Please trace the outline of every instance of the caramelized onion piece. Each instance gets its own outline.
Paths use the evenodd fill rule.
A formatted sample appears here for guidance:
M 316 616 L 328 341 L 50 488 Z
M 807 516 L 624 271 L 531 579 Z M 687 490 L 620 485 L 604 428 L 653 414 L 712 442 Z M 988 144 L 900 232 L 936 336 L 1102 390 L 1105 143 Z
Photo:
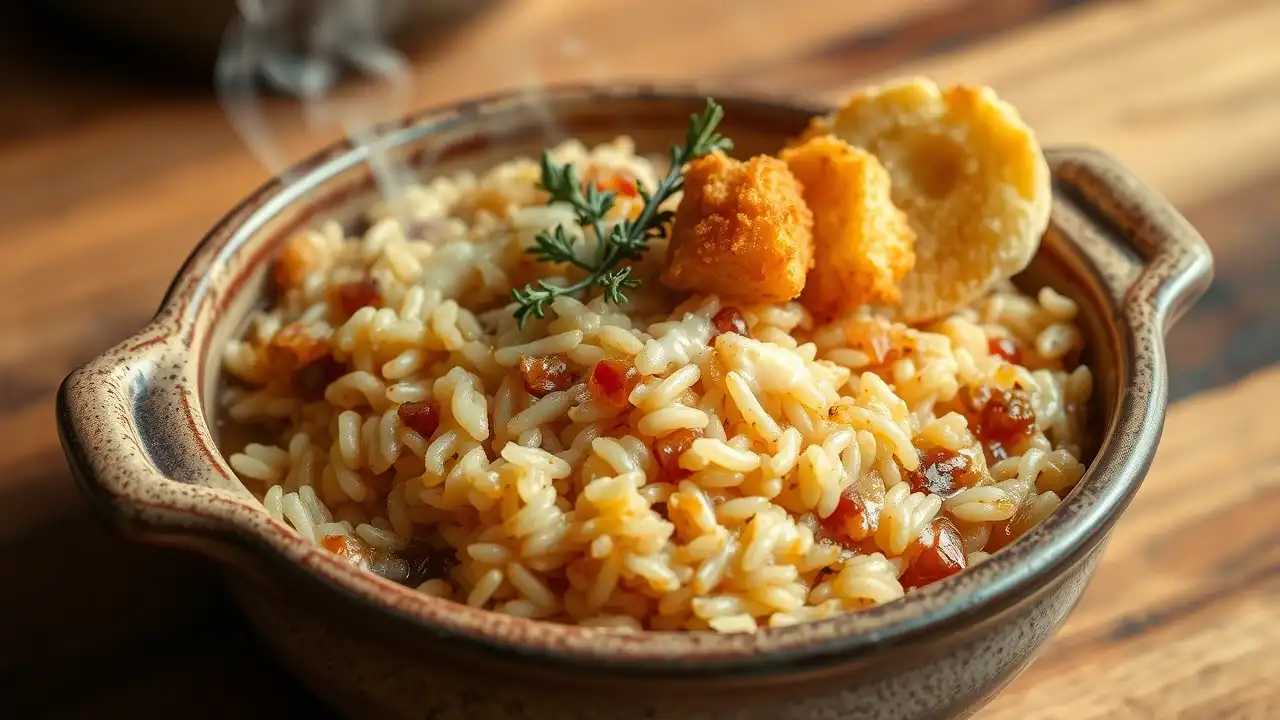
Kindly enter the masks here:
M 726 306 L 718 311 L 712 318 L 712 322 L 717 331 L 717 334 L 736 333 L 745 337 L 749 337 L 747 325 L 745 320 L 736 307 Z
M 703 436 L 703 431 L 695 429 L 679 429 L 656 440 L 653 447 L 656 458 L 664 477 L 671 482 L 676 482 L 688 476 L 692 472 L 679 465 L 679 459 L 682 454 L 690 449 L 694 441 Z
M 1022 360 L 1022 353 L 1020 348 L 1016 342 L 1011 338 L 998 338 L 994 337 L 989 339 L 988 344 L 988 350 L 990 354 L 998 356 L 1002 358 L 1006 361 L 1013 364 L 1021 364 Z
M 367 277 L 358 281 L 343 283 L 330 289 L 328 298 L 331 314 L 340 322 L 344 322 L 363 307 L 380 307 L 384 301 L 381 290 L 376 280 Z
M 413 588 L 430 579 L 447 579 L 450 571 L 457 563 L 455 550 L 448 548 L 440 549 L 421 539 L 413 539 L 403 551 L 397 552 L 375 549 L 358 536 L 342 535 L 329 535 L 322 540 L 321 545 L 330 552 L 341 557 L 356 566 Z
M 918 469 L 906 473 L 906 479 L 913 492 L 923 492 L 932 493 L 947 498 L 965 489 L 976 485 L 981 479 L 982 475 L 974 460 L 963 452 L 958 452 L 943 448 L 933 448 L 922 452 Z M 971 452 L 976 455 L 978 451 L 974 448 Z
M 296 391 L 303 397 L 309 400 L 318 400 L 323 398 L 327 386 L 347 373 L 347 367 L 330 356 L 326 355 L 297 369 L 293 375 L 292 384 Z
M 526 391 L 533 396 L 540 398 L 552 392 L 566 390 L 571 384 L 573 379 L 567 362 L 558 355 L 546 355 L 542 356 L 521 356 L 519 367 Z
M 967 419 L 971 432 L 981 441 L 986 452 L 988 462 L 997 462 L 1015 454 L 1022 442 L 1034 433 L 1036 426 L 1036 418 L 1030 396 L 1024 390 L 1017 388 L 1010 389 L 994 388 L 985 385 L 972 389 L 963 387 L 959 394 L 961 409 Z
M 993 396 L 983 409 L 981 428 L 988 437 L 1006 443 L 1030 436 L 1034 431 L 1036 420 L 1030 397 L 1024 390 L 1014 389 L 1001 392 Z
M 1007 520 L 991 524 L 990 538 L 983 550 L 993 553 L 1007 546 L 1031 528 L 1030 516 L 1036 497 L 1033 492 L 1018 508 L 1014 515 Z
M 313 335 L 305 324 L 292 323 L 281 328 L 267 345 L 268 361 L 274 369 L 292 370 L 322 358 L 330 353 L 330 345 L 327 339 Z
M 402 404 L 397 408 L 397 413 L 402 424 L 427 439 L 431 438 L 439 427 L 440 421 L 439 409 L 434 403 L 427 401 L 417 401 Z
M 448 580 L 450 572 L 458 563 L 455 549 L 447 547 L 437 547 L 423 538 L 414 538 L 400 554 L 408 564 L 408 577 L 404 584 L 415 588 L 427 580 L 436 579 Z
M 967 559 L 961 534 L 949 518 L 939 517 L 932 521 L 907 551 L 907 556 L 913 558 L 900 579 L 904 588 L 921 587 L 958 573 L 967 567 Z
M 639 373 L 630 361 L 610 358 L 596 362 L 589 375 L 588 388 L 593 398 L 618 407 L 624 407 L 629 404 L 629 396 L 641 379 Z
M 409 566 L 405 559 L 394 553 L 373 548 L 360 537 L 341 535 L 328 535 L 322 541 L 322 546 L 356 566 L 374 573 L 392 581 L 403 583 L 409 578 L 410 573 Z
M 834 511 L 827 517 L 822 520 L 822 526 L 828 536 L 845 546 L 867 538 L 874 532 L 878 524 L 878 514 L 869 513 L 867 505 L 857 493 L 847 492 L 842 494 Z

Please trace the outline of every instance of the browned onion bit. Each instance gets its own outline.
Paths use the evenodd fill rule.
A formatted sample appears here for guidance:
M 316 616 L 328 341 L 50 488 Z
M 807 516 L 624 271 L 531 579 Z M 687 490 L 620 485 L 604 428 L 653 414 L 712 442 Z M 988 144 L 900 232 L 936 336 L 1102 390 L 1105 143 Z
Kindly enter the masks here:
M 1010 338 L 998 338 L 994 337 L 989 339 L 988 344 L 988 349 L 991 354 L 998 356 L 1010 363 L 1015 364 L 1021 364 L 1022 360 L 1022 352 L 1016 341 Z
M 694 441 L 703 436 L 703 431 L 695 429 L 679 429 L 654 441 L 653 450 L 663 475 L 668 481 L 676 482 L 690 475 L 691 471 L 679 466 L 679 459 L 681 455 L 690 449 Z
M 380 287 L 375 279 L 367 277 L 360 280 L 340 284 L 329 289 L 328 298 L 331 312 L 340 322 L 344 322 L 363 307 L 380 307 L 383 303 L 383 298 Z
M 989 462 L 997 462 L 1015 453 L 1022 442 L 1034 433 L 1036 426 L 1036 418 L 1030 396 L 1021 388 L 1005 389 L 983 385 L 976 388 L 962 388 L 959 397 L 962 412 L 967 418 L 970 430 L 982 443 Z
M 939 517 L 932 521 L 908 550 L 906 554 L 912 558 L 906 570 L 900 579 L 904 588 L 921 587 L 958 573 L 967 567 L 967 556 L 964 550 L 962 536 L 949 518 Z
M 303 397 L 309 400 L 317 400 L 323 398 L 325 390 L 330 384 L 343 376 L 347 371 L 346 365 L 327 355 L 297 369 L 294 373 L 292 383 L 297 392 Z
M 567 363 L 560 355 L 544 355 L 542 356 L 522 356 L 519 363 L 519 369 L 527 392 L 535 397 L 541 398 L 552 392 L 565 390 L 571 385 L 573 378 Z
M 966 455 L 944 448 L 932 448 L 921 453 L 920 464 L 916 470 L 906 473 L 906 479 L 913 492 L 929 492 L 947 498 L 966 488 L 976 485 L 981 480 L 981 475 Z
M 718 334 L 736 333 L 745 337 L 749 336 L 746 321 L 736 307 L 727 306 L 720 309 L 712 318 L 712 322 Z
M 330 351 L 330 345 L 327 339 L 316 337 L 303 325 L 294 323 L 285 326 L 279 330 L 266 346 L 267 361 L 274 371 L 289 373 L 300 367 L 327 356 Z
M 617 407 L 623 407 L 629 404 L 629 396 L 640 381 L 639 373 L 630 361 L 611 358 L 607 358 L 597 362 L 592 368 L 588 378 L 588 389 L 593 398 L 606 402 Z
M 402 404 L 397 408 L 397 413 L 402 424 L 425 438 L 430 439 L 439 427 L 440 417 L 439 408 L 431 401 L 416 401 Z
M 426 581 L 433 579 L 448 579 L 451 571 L 458 563 L 456 552 L 453 548 L 436 546 L 423 538 L 414 538 L 400 553 L 407 563 L 409 575 L 405 583 L 411 587 L 416 587 Z
M 878 505 L 868 505 L 857 492 L 847 490 L 840 498 L 834 511 L 822 521 L 822 526 L 827 536 L 847 547 L 853 547 L 872 536 L 878 527 L 879 509 Z

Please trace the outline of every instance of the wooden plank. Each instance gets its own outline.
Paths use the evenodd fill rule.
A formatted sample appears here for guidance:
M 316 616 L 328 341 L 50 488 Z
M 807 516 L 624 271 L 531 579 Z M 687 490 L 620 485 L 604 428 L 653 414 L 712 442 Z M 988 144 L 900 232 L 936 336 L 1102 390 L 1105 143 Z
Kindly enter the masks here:
M 736 82 L 767 91 L 779 87 L 821 93 L 849 86 L 853 79 L 872 77 L 879 73 L 895 73 L 905 58 L 915 61 L 944 54 L 961 48 L 978 47 L 985 40 L 1039 25 L 1046 19 L 1093 0 L 967 0 L 940 10 L 926 17 L 910 18 L 894 26 L 846 36 L 832 42 L 814 44 L 786 63 L 743 67 L 733 72 L 730 77 Z
M 1280 355 L 1280 294 L 1275 291 L 1275 279 L 1280 273 L 1280 219 L 1280 174 L 1274 174 L 1261 182 L 1232 190 L 1210 200 L 1187 207 L 1186 215 L 1215 250 L 1215 279 L 1204 298 L 1178 324 L 1169 337 L 1172 397 L 1179 398 L 1222 384 L 1274 363 Z
M 986 43 L 895 66 L 865 80 L 852 81 L 857 66 L 831 62 L 781 70 L 775 80 L 802 78 L 811 85 L 849 88 L 906 74 L 922 74 L 944 82 L 988 83 L 1014 104 L 1046 143 L 1084 143 L 1106 149 L 1177 204 L 1189 205 L 1219 195 L 1223 189 L 1249 184 L 1273 172 L 1280 149 L 1280 133 L 1275 132 L 1275 118 L 1280 116 L 1280 53 L 1274 49 L 1274 28 L 1280 27 L 1280 4 L 1267 0 L 1150 0 L 1088 4 Z M 829 93 L 837 99 L 848 90 Z

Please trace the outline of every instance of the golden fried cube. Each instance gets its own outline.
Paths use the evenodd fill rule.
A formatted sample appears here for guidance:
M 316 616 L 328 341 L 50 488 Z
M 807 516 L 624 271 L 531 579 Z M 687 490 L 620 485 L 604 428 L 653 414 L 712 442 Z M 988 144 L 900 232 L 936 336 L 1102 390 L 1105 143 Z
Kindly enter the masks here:
M 676 213 L 662 281 L 671 288 L 718 295 L 723 298 L 759 302 L 780 302 L 799 297 L 813 259 L 812 237 L 813 217 L 802 198 L 802 187 L 783 162 L 773 157 L 759 156 L 744 163 L 717 152 L 690 163 L 684 173 L 684 194 Z
M 798 142 L 829 133 L 874 155 L 891 175 L 893 203 L 905 213 L 916 235 L 914 266 L 899 283 L 902 298 L 894 310 L 896 318 L 914 323 L 942 317 L 982 296 L 998 283 L 1022 271 L 1034 256 L 1049 221 L 1052 194 L 1048 166 L 1036 136 L 1014 107 L 999 98 L 992 88 L 960 85 L 944 88 L 925 78 L 911 77 L 858 91 L 835 113 L 814 120 Z
M 874 156 L 830 135 L 815 137 L 798 146 L 783 150 L 781 157 L 804 188 L 803 196 L 814 217 L 814 264 L 800 301 L 816 315 L 828 317 L 850 311 L 864 304 L 881 305 L 898 303 L 900 296 L 898 284 L 915 263 L 914 236 L 904 213 L 892 203 L 890 175 Z

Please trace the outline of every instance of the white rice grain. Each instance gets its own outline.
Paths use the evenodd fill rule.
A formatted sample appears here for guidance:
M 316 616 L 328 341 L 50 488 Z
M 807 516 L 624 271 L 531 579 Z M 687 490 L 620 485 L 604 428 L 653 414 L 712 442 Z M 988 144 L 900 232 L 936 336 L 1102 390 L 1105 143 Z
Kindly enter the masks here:
M 583 333 L 579 329 L 566 332 L 557 334 L 524 344 L 500 348 L 494 352 L 494 358 L 497 363 L 506 367 L 514 366 L 519 363 L 521 356 L 531 356 L 550 355 L 568 352 L 581 343 L 583 338 Z
M 642 417 L 636 425 L 641 434 L 651 437 L 660 437 L 680 429 L 702 429 L 708 424 L 708 417 L 702 410 L 681 405 L 671 405 L 650 413 Z

